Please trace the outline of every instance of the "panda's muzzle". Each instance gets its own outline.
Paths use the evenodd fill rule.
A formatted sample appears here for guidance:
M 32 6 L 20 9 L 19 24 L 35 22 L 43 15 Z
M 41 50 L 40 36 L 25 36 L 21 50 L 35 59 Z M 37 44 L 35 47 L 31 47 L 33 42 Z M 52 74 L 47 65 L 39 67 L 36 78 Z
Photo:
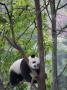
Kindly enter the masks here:
M 40 65 L 41 64 L 38 64 L 33 66 L 37 69 L 38 69 Z

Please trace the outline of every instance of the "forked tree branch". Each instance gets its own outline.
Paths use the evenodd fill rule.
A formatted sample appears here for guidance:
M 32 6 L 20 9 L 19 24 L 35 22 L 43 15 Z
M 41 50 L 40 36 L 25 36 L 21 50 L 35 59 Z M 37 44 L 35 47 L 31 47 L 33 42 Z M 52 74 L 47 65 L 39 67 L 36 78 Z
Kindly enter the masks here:
M 67 28 L 67 25 L 66 25 L 62 28 L 60 28 L 62 29 L 57 31 L 59 31 L 57 35 L 61 34 L 61 33 L 65 31 L 63 30 Z
M 15 42 L 11 41 L 13 40 L 11 39 L 6 36 L 5 37 L 6 39 L 10 45 L 16 49 L 21 53 L 23 58 L 24 58 L 27 63 L 28 63 L 29 60 L 28 59 L 25 53 L 24 52 L 24 51 L 21 47 L 20 45 Z
M 1 2 L 0 1 L 0 5 L 4 6 L 5 9 L 7 13 L 9 19 L 10 27 L 10 28 L 12 35 L 13 40 L 15 40 L 15 34 L 13 28 L 13 22 L 12 17 L 8 9 L 6 4 Z
M 49 0 L 47 5 L 46 6 L 46 1 L 44 1 L 45 8 L 47 12 L 47 14 L 51 22 L 52 22 L 52 20 L 49 13 L 48 8 L 49 2 Z
M 10 45 L 19 51 L 25 59 L 28 64 L 28 59 L 24 52 L 24 51 L 18 43 L 17 45 L 17 42 L 15 40 L 15 36 L 13 28 L 13 21 L 8 9 L 6 5 L 6 4 L 0 2 L 0 5 L 3 5 L 7 12 L 9 19 L 10 23 L 10 27 L 12 35 L 12 39 L 11 39 L 6 36 L 4 36 Z
M 56 11 L 61 9 L 65 7 L 66 5 L 67 7 L 67 3 L 65 3 L 65 4 L 57 8 Z
M 57 10 L 60 4 L 61 0 L 59 0 L 57 6 L 58 7 L 56 8 Z

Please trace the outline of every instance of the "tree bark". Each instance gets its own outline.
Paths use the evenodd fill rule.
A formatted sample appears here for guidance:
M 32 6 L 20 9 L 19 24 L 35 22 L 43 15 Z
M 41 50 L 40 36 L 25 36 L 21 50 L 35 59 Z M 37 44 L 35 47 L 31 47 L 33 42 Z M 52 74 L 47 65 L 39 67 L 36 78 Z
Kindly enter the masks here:
M 43 37 L 42 24 L 42 19 L 41 15 L 40 2 L 39 0 L 34 0 L 35 2 L 35 8 L 36 14 L 37 24 L 38 38 L 38 48 L 39 52 L 40 64 L 40 69 L 39 82 L 39 90 L 46 90 L 45 77 L 45 70 L 44 57 L 44 50 L 43 41 Z
M 56 24 L 56 15 L 55 4 L 55 0 L 49 0 L 50 2 L 51 13 L 52 19 L 52 23 L 51 21 L 52 25 L 52 63 L 53 77 L 53 84 L 52 89 L 54 90 L 58 90 L 58 84 L 57 71 L 57 37 Z
M 0 78 L 0 90 L 5 90 L 2 80 Z

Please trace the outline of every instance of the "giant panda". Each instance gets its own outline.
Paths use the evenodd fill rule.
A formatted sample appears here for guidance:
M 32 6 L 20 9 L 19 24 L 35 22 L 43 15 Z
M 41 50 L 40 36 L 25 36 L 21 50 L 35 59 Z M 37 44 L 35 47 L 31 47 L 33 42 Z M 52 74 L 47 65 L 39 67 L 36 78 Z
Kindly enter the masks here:
M 20 83 L 20 82 L 26 80 L 24 81 L 31 82 L 32 78 L 31 73 L 32 73 L 31 69 L 35 70 L 36 73 L 39 74 L 39 66 L 40 62 L 39 58 L 34 55 L 32 55 L 28 57 L 29 61 L 29 64 L 27 64 L 27 63 L 24 59 L 24 58 L 16 60 L 10 67 L 9 71 L 10 75 L 9 73 L 10 77 L 9 80 L 10 78 L 10 84 L 13 86 L 15 86 Z M 35 80 L 32 82 L 36 83 L 38 81 Z

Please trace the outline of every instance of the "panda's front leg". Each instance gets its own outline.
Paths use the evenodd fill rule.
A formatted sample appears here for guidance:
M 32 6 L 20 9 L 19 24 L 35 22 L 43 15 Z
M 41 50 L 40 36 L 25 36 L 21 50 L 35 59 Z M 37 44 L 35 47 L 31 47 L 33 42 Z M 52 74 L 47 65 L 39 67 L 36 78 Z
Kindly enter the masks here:
M 25 81 L 26 79 L 26 81 L 31 83 L 32 82 L 32 78 L 33 79 L 33 84 L 34 83 L 38 83 L 37 82 L 35 79 L 34 80 L 31 75 L 31 71 L 27 70 L 22 70 L 22 76 Z M 27 69 L 28 69 L 28 68 L 27 67 Z
M 24 80 L 28 81 L 26 82 L 31 82 L 32 78 L 30 75 L 31 70 L 30 69 L 28 65 L 24 59 L 21 63 L 20 67 L 21 71 L 21 74 Z
M 25 73 L 24 73 L 23 77 L 27 82 L 31 82 L 32 78 L 30 75 L 31 74 Z

